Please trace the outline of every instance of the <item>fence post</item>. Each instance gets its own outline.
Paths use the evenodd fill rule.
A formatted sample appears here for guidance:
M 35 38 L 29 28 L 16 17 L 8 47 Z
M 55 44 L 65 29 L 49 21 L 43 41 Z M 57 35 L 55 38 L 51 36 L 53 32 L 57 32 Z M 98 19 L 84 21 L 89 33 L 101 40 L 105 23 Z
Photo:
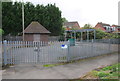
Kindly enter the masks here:
M 40 59 L 39 55 L 40 51 L 40 45 L 42 45 L 43 47 L 44 42 L 43 41 L 39 42 L 41 41 L 37 41 L 37 63 L 41 62 L 40 61 L 39 57 Z
M 7 65 L 7 41 L 5 39 L 3 42 L 3 47 L 4 53 L 3 53 L 4 65 Z
M 70 43 L 68 39 L 67 46 L 68 44 L 68 49 L 67 58 L 67 62 L 71 61 L 70 60 Z
M 94 42 L 92 38 L 92 43 L 91 50 L 93 55 L 94 55 L 93 44 L 93 43 Z
M 109 50 L 108 48 L 109 52 L 110 54 L 110 47 L 111 39 L 109 39 Z

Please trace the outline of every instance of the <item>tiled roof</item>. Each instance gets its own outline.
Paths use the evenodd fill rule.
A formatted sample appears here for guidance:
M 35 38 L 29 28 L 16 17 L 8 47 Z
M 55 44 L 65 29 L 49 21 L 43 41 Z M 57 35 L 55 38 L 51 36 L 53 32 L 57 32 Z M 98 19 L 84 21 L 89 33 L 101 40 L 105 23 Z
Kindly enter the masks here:
M 24 31 L 24 33 L 50 33 L 48 30 L 39 23 L 34 21 L 35 22 L 31 22 L 31 23 Z
M 112 25 L 112 27 L 120 27 L 119 25 Z
M 65 30 L 74 30 L 72 29 L 76 30 L 79 30 L 80 28 L 80 26 L 78 22 L 76 21 L 72 22 L 66 22 L 62 25 L 67 29 Z
M 110 25 L 105 23 L 99 22 L 98 23 L 98 24 L 102 24 L 104 26 L 110 26 Z
M 78 22 L 76 21 L 72 22 L 66 22 L 62 25 L 69 26 L 73 26 L 77 23 L 78 25 Z

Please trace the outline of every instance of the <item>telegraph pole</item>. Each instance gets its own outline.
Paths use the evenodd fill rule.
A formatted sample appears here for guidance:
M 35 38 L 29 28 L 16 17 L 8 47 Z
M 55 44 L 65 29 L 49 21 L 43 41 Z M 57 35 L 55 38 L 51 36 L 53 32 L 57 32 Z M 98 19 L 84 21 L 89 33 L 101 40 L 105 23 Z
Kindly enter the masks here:
M 24 40 L 24 1 L 22 0 L 22 21 L 23 33 L 23 42 Z

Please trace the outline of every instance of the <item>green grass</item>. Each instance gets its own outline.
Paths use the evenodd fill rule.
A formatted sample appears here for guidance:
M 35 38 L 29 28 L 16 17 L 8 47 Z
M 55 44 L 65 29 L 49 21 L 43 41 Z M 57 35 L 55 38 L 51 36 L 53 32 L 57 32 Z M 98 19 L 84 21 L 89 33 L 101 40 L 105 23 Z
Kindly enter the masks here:
M 120 63 L 116 64 L 102 68 L 100 71 L 98 71 L 96 75 L 100 77 L 98 78 L 105 79 L 115 79 L 113 78 L 118 79 L 116 78 L 120 77 L 120 70 L 119 66 L 120 68 Z
M 119 76 L 120 78 L 120 70 L 119 66 L 120 68 L 120 63 L 119 63 L 112 65 L 104 67 L 105 68 L 99 68 L 95 70 L 94 69 L 91 73 L 90 71 L 90 74 L 87 76 L 92 75 L 95 77 L 98 77 L 100 79 L 118 79 Z
M 61 63 L 57 64 L 48 64 L 42 66 L 44 67 L 52 67 L 60 65 L 64 65 L 64 63 Z

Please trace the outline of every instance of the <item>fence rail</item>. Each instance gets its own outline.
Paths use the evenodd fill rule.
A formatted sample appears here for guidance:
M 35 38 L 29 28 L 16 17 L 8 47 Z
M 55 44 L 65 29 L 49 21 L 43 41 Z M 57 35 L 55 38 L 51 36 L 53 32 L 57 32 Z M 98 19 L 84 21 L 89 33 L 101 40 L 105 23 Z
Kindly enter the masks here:
M 70 46 L 70 42 L 68 41 L 55 41 L 47 42 L 41 41 L 37 42 L 31 41 L 3 41 L 2 43 L 3 51 L 2 49 L 3 59 L 3 64 L 20 64 L 24 63 L 45 64 L 51 64 L 63 62 L 67 62 L 80 59 L 96 56 L 116 52 L 118 51 L 118 46 L 119 40 L 117 39 L 110 39 L 106 40 L 92 40 L 88 42 L 82 41 L 83 42 L 78 41 L 74 43 L 76 44 L 74 46 Z

